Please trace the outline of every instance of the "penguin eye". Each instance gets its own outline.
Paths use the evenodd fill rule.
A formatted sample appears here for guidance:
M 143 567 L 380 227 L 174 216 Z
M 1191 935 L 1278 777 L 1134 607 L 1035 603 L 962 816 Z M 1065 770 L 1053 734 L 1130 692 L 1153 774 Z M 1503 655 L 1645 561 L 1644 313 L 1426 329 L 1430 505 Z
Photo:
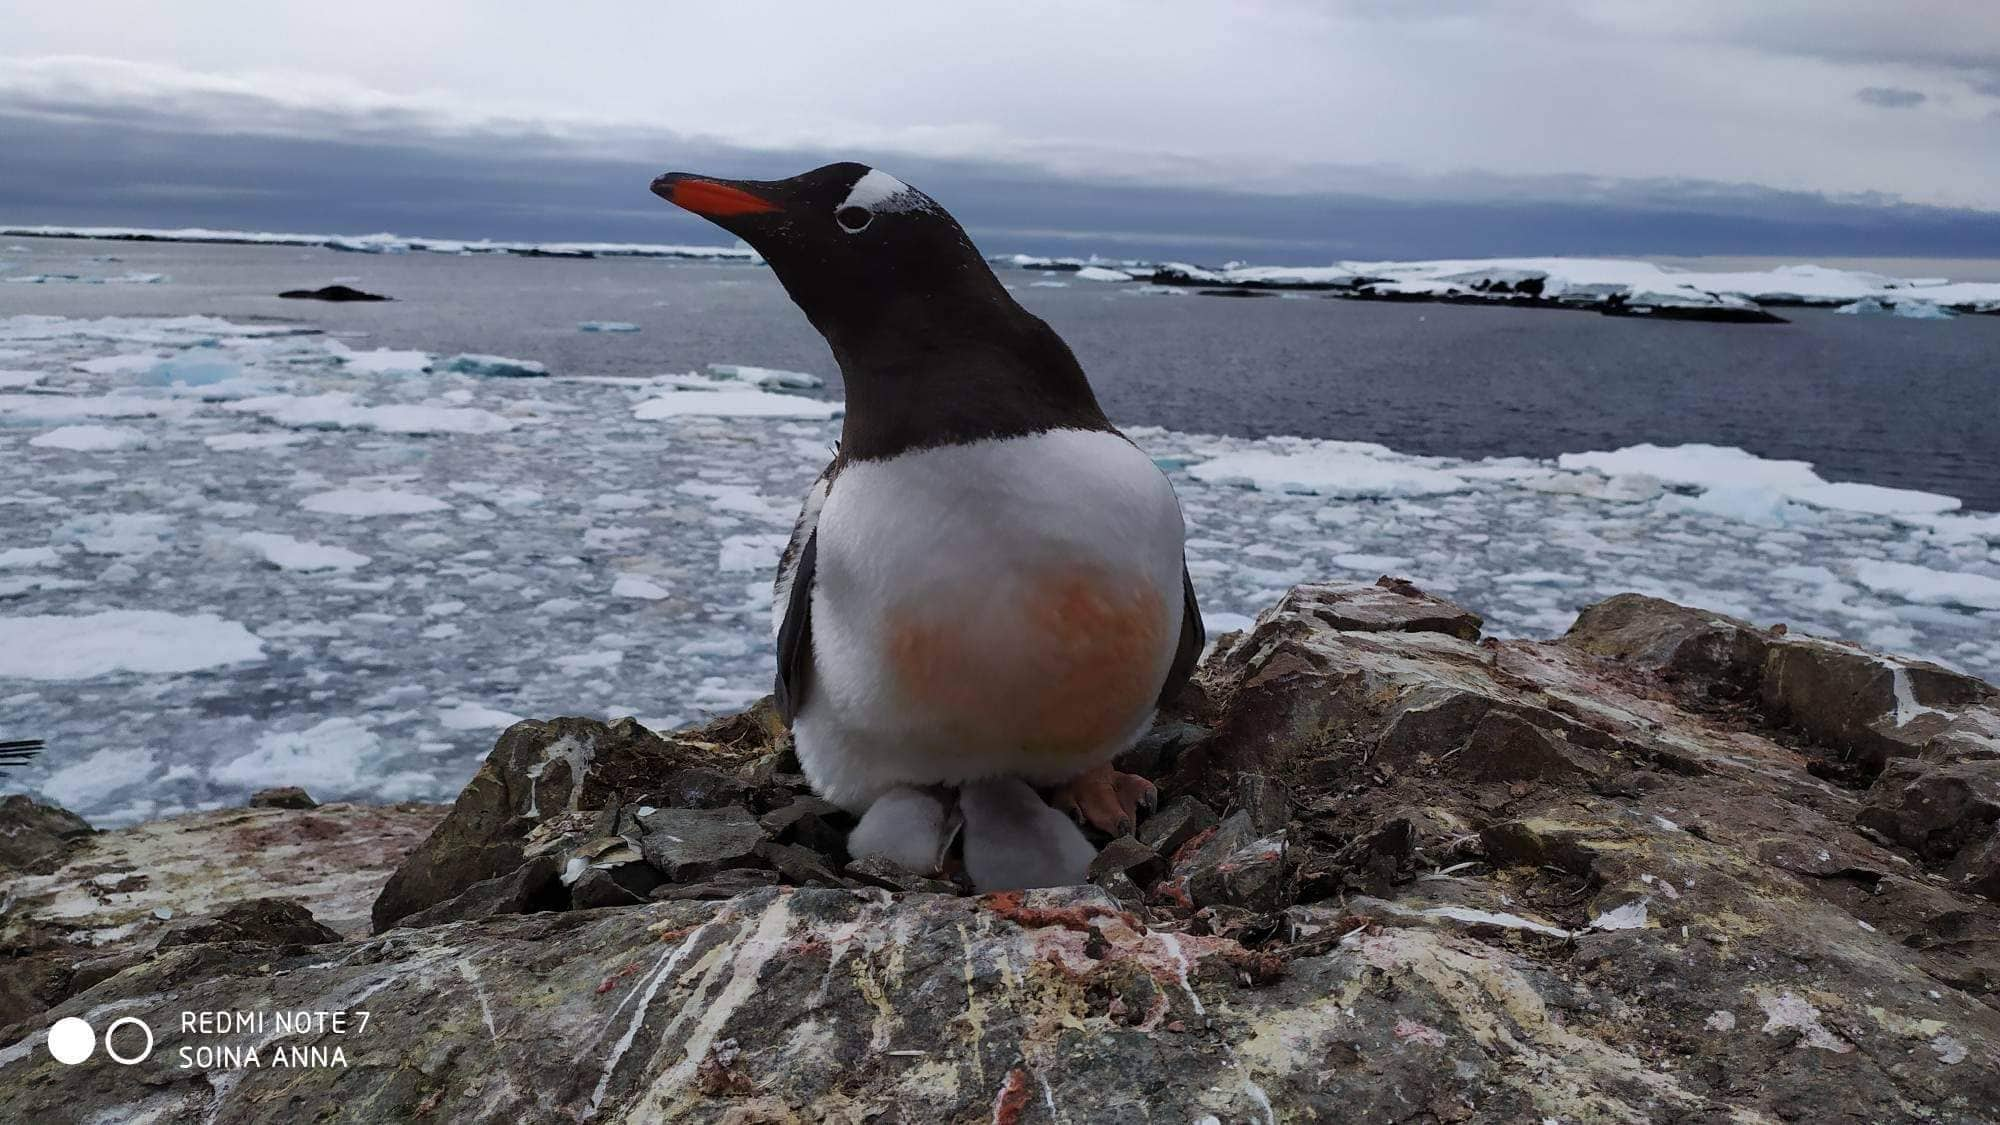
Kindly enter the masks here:
M 836 221 L 847 233 L 858 233 L 872 223 L 873 213 L 867 209 L 859 206 L 844 206 L 836 211 Z

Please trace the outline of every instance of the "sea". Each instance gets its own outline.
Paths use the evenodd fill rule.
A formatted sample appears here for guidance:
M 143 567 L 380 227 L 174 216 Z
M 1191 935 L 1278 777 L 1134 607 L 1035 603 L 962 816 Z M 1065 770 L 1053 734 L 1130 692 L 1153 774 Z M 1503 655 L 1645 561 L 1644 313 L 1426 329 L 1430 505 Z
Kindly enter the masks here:
M 769 576 L 801 496 L 838 434 L 841 384 L 825 347 L 764 267 L 651 259 L 347 253 L 320 247 L 91 241 L 0 237 L 0 738 L 48 738 L 45 761 L 0 777 L 0 791 L 35 791 L 107 826 L 229 804 L 263 785 L 303 784 L 321 799 L 450 799 L 505 725 L 524 715 L 631 715 L 663 729 L 742 706 L 770 688 Z M 2000 316 L 1927 321 L 1784 308 L 1782 326 L 1660 322 L 1548 309 L 1348 301 L 1310 293 L 1234 299 L 1007 268 L 1001 279 L 1072 345 L 1110 414 L 1169 472 L 1190 522 L 1189 560 L 1212 634 L 1244 626 L 1293 582 L 1400 575 L 1480 611 L 1496 636 L 1552 637 L 1588 603 L 1629 588 L 2000 677 Z M 278 299 L 277 292 L 339 282 L 395 299 L 362 305 Z M 709 364 L 808 372 L 824 386 L 762 389 Z M 547 373 L 510 378 L 450 356 L 502 356 Z M 1981 277 L 1950 262 L 1896 262 L 1897 276 Z

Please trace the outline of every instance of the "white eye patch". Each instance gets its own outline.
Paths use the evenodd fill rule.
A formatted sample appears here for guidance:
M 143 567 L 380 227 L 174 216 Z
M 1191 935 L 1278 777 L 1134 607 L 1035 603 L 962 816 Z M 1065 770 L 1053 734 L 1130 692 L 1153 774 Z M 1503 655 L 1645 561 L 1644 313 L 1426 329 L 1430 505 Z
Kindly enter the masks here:
M 836 211 L 854 206 L 875 212 L 914 210 L 922 206 L 927 202 L 924 196 L 900 181 L 879 170 L 871 170 L 856 183 Z

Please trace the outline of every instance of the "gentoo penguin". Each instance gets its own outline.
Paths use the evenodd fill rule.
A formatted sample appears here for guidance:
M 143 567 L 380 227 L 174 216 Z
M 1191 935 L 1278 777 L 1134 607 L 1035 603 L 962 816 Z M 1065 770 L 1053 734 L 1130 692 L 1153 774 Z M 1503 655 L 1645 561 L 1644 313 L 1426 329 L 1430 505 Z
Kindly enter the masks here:
M 962 825 L 965 868 L 980 890 L 1081 883 L 1095 849 L 1050 800 L 1110 832 L 1130 825 L 1152 785 L 1109 764 L 1148 729 L 1157 706 L 1188 680 L 1205 638 L 1185 560 L 1183 514 L 1164 474 L 1108 421 L 1072 352 L 1049 326 L 1016 303 L 955 220 L 929 196 L 881 171 L 847 161 L 777 181 L 743 181 L 672 172 L 652 182 L 656 195 L 712 221 L 755 248 L 830 347 L 845 381 L 847 407 L 836 455 L 808 492 L 775 583 L 776 698 L 809 781 L 823 797 L 861 815 L 849 851 L 933 871 Z

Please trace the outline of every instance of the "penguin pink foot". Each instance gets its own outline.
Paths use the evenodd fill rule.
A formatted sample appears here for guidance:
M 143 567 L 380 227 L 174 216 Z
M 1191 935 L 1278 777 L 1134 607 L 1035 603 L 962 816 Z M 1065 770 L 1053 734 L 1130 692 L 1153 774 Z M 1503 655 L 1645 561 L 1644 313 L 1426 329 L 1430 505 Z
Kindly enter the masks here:
M 1051 793 L 1049 804 L 1115 837 L 1129 834 L 1137 824 L 1137 812 L 1141 809 L 1151 810 L 1157 802 L 1157 791 L 1153 783 L 1135 774 L 1120 772 L 1107 764 L 1095 768 L 1059 786 Z
M 1018 778 L 996 778 L 967 783 L 960 789 L 959 806 L 964 818 L 963 854 L 966 872 L 979 892 L 1073 885 L 1088 882 L 1088 868 L 1097 853 L 1070 818 L 1050 807 L 1032 787 Z
M 945 854 L 959 829 L 957 815 L 935 791 L 898 786 L 883 794 L 868 808 L 848 837 L 848 851 L 853 858 L 874 857 L 884 859 L 914 873 L 930 875 L 941 869 Z

